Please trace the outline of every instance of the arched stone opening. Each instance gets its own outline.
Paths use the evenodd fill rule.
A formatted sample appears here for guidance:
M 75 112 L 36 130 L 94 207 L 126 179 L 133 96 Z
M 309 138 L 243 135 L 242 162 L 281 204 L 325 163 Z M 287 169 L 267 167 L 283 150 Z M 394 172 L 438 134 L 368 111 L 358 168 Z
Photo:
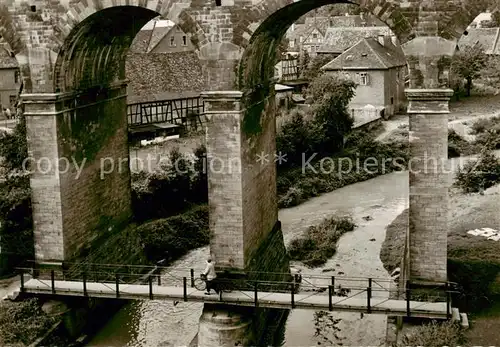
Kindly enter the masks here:
M 344 4 L 361 5 L 354 2 L 330 0 L 313 1 L 309 0 L 302 0 L 291 4 L 287 4 L 270 14 L 262 22 L 255 31 L 246 45 L 245 50 L 241 59 L 238 72 L 238 86 L 244 94 L 246 111 L 243 127 L 249 135 L 260 132 L 260 117 L 266 107 L 267 100 L 273 100 L 272 82 L 277 49 L 286 32 L 294 22 L 304 15 L 322 6 L 334 4 Z M 381 9 L 369 2 L 361 4 L 362 8 L 372 13 L 381 20 L 386 23 L 402 44 L 413 38 L 415 34 L 412 29 L 412 21 L 405 17 L 397 6 L 388 4 Z
M 55 92 L 83 91 L 95 87 L 105 87 L 116 82 L 125 80 L 125 61 L 126 53 L 136 34 L 146 23 L 157 15 L 154 11 L 139 7 L 121 6 L 102 10 L 88 17 L 77 25 L 73 29 L 66 39 L 64 44 L 60 49 L 55 67 L 53 84 Z
M 79 260 L 98 248 L 100 243 L 129 224 L 132 218 L 127 115 L 127 86 L 125 66 L 126 53 L 137 33 L 148 21 L 160 14 L 156 11 L 142 6 L 112 6 L 104 9 L 88 9 L 79 17 L 74 15 L 66 18 L 76 18 L 67 34 L 58 23 L 59 33 L 54 42 L 60 42 L 56 59 L 44 62 L 49 69 L 54 64 L 53 72 L 48 78 L 52 85 L 44 90 L 53 90 L 55 93 L 24 94 L 29 150 L 33 165 L 31 178 L 36 260 L 40 262 L 51 261 L 59 262 Z M 186 22 L 176 17 L 181 27 Z M 198 40 L 199 35 L 192 35 L 192 41 Z M 162 4 L 158 4 L 159 9 L 167 11 Z M 181 11 L 179 18 L 185 18 Z

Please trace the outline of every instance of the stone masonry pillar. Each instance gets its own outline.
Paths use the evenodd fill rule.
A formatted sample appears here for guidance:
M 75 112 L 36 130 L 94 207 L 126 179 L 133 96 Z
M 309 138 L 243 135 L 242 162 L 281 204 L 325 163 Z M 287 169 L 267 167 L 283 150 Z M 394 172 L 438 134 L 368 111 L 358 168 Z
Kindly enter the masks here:
M 278 223 L 276 188 L 276 166 L 274 162 L 275 142 L 275 126 L 273 114 L 265 115 L 261 133 L 253 138 L 246 135 L 242 127 L 245 111 L 242 106 L 242 93 L 238 91 L 214 91 L 201 94 L 205 104 L 205 115 L 207 123 L 206 136 L 210 216 L 210 229 L 213 235 L 210 245 L 211 252 L 215 259 L 216 267 L 228 267 L 240 269 L 246 269 L 253 264 L 257 266 L 254 260 L 258 249 L 271 239 Z M 267 160 L 259 161 L 262 152 Z
M 243 122 L 246 115 L 242 100 L 243 94 L 238 91 L 213 91 L 201 93 L 205 106 L 208 188 L 210 229 L 212 233 L 210 248 L 217 269 L 228 268 L 243 270 L 246 274 L 248 280 L 287 281 L 289 272 L 289 262 L 278 217 L 276 190 L 276 165 L 274 161 L 275 143 L 275 129 L 274 98 L 266 105 L 261 118 L 261 131 L 254 135 L 249 135 L 244 131 Z M 200 322 L 198 334 L 198 346 L 204 347 L 270 344 L 261 340 L 267 336 L 276 336 L 274 332 L 286 319 L 288 311 L 257 308 L 245 308 L 220 305 L 206 304 Z
M 30 181 L 32 196 L 35 248 L 35 259 L 38 263 L 49 262 L 54 263 L 71 262 L 92 252 L 111 234 L 120 232 L 129 221 L 132 214 L 131 205 L 129 157 L 126 110 L 126 83 L 119 82 L 97 92 L 90 90 L 84 93 L 26 94 L 21 95 L 25 106 L 25 111 L 29 157 Z
M 244 268 L 243 245 L 243 201 L 241 159 L 242 140 L 241 135 L 241 124 L 242 116 L 240 99 L 243 93 L 236 91 L 228 91 L 224 92 L 206 92 L 201 95 L 205 104 L 207 161 L 209 212 L 210 229 L 213 234 L 210 244 L 210 249 L 217 266 Z
M 410 171 L 409 178 L 410 195 L 409 220 L 410 227 L 409 234 L 410 258 L 409 270 L 410 281 L 447 281 L 447 245 L 448 223 L 448 199 L 449 177 L 447 148 L 448 138 L 448 116 L 449 112 L 448 103 L 453 91 L 449 89 L 407 89 L 405 92 L 409 102 L 408 110 L 409 118 Z
M 26 120 L 28 147 L 28 155 L 31 159 L 25 168 L 31 170 L 30 183 L 31 187 L 34 229 L 35 257 L 36 261 L 64 261 L 63 222 L 62 218 L 61 187 L 59 172 L 53 164 L 57 162 L 59 156 L 58 147 L 57 122 L 58 112 L 64 100 L 64 96 L 57 94 L 24 94 L 22 97 L 25 109 L 24 114 Z

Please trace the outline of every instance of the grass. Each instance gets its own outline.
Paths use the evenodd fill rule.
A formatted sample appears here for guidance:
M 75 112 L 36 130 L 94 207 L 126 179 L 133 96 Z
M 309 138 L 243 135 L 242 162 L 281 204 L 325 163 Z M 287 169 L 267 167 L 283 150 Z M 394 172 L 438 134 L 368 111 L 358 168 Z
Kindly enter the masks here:
M 491 305 L 491 301 L 500 294 L 500 242 L 486 239 L 480 236 L 474 236 L 466 233 L 471 229 L 488 227 L 496 230 L 500 229 L 500 215 L 498 215 L 500 186 L 495 186 L 485 191 L 484 195 L 478 194 L 458 194 L 455 189 L 451 195 L 449 205 L 452 213 L 449 219 L 448 248 L 448 276 L 450 281 L 458 282 L 462 288 L 463 294 L 455 302 L 460 309 L 469 312 L 480 311 L 486 306 Z M 405 234 L 408 227 L 408 210 L 404 210 L 388 227 L 385 240 L 382 246 L 380 256 L 385 268 L 389 272 L 400 266 L 405 239 Z
M 55 322 L 56 318 L 48 315 L 42 311 L 41 304 L 39 300 L 32 298 L 20 302 L 0 301 L 0 346 L 26 346 L 33 342 L 45 332 Z
M 353 230 L 356 226 L 350 217 L 333 217 L 324 219 L 319 225 L 309 227 L 303 237 L 292 240 L 289 249 L 290 259 L 302 261 L 306 266 L 315 267 L 325 264 L 336 252 L 338 239 L 345 233 Z
M 500 325 L 500 299 L 498 299 L 493 306 L 479 314 L 469 316 L 470 329 L 465 334 L 467 340 L 471 346 L 500 346 L 500 335 L 498 332 L 498 328 Z

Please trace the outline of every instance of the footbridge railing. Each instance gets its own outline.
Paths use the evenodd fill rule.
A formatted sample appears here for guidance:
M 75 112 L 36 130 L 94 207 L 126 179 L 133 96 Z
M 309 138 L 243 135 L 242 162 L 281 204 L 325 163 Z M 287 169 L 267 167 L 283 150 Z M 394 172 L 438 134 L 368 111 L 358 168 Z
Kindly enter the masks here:
M 230 305 L 283 308 L 298 308 L 338 310 L 377 313 L 412 317 L 451 318 L 451 296 L 455 283 L 445 282 L 428 283 L 425 292 L 410 283 L 405 284 L 405 300 L 391 299 L 391 293 L 397 291 L 391 279 L 321 275 L 303 273 L 299 274 L 249 271 L 245 272 L 221 269 L 215 284 L 219 290 L 218 295 L 206 295 L 203 288 L 199 287 L 202 268 L 175 268 L 156 266 L 145 266 L 102 264 L 88 264 L 77 271 L 71 272 L 55 268 L 19 268 L 21 279 L 21 292 L 37 294 L 84 296 L 131 299 L 158 299 L 224 303 Z M 286 279 L 281 281 L 265 280 L 277 274 Z

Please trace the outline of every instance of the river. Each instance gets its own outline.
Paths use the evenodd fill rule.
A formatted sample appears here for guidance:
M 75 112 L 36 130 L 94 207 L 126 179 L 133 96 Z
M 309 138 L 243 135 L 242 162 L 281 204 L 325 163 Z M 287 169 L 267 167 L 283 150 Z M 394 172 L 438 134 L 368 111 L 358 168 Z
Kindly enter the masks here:
M 379 258 L 380 249 L 385 237 L 385 227 L 408 206 L 408 172 L 398 172 L 378 177 L 371 180 L 347 186 L 308 201 L 296 207 L 280 210 L 279 214 L 286 244 L 303 233 L 308 226 L 320 223 L 324 218 L 335 214 L 344 215 L 351 215 L 358 226 L 354 231 L 346 234 L 340 239 L 336 255 L 323 266 L 315 269 L 307 269 L 296 263 L 291 264 L 295 268 L 302 268 L 304 273 L 313 273 L 338 276 L 389 278 Z M 197 333 L 198 320 L 204 304 L 179 302 L 175 307 L 172 302 L 151 300 L 132 302 L 114 316 L 93 338 L 87 346 L 126 346 L 130 347 L 149 346 L 187 346 Z M 375 346 L 384 344 L 386 333 L 386 315 L 366 315 L 362 317 L 356 313 L 337 313 L 332 316 L 340 320 L 335 324 L 336 328 L 330 327 L 322 332 L 332 342 L 341 342 L 345 345 L 368 345 Z M 327 341 L 320 337 L 315 337 L 314 311 L 295 309 L 289 316 L 285 330 L 285 346 L 310 346 Z M 208 246 L 193 251 L 177 261 L 171 266 L 181 268 L 200 267 L 209 253 Z M 339 338 L 334 338 L 334 332 Z

